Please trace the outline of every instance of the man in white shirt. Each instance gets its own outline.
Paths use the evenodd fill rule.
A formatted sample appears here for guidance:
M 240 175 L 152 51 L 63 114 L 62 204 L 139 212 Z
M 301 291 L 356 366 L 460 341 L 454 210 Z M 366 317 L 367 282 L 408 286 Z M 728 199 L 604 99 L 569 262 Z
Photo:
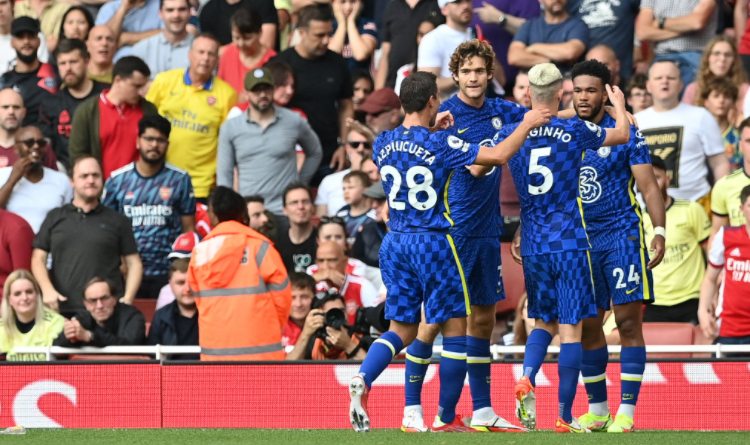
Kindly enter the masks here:
M 47 142 L 39 128 L 29 126 L 19 129 L 16 135 L 16 143 L 15 148 L 18 158 L 14 165 L 0 169 L 0 207 L 17 214 L 24 218 L 36 233 L 50 210 L 71 202 L 73 197 L 73 191 L 68 179 L 64 174 L 43 166 L 47 149 Z
M 4 73 L 12 69 L 15 64 L 16 58 L 16 52 L 11 46 L 11 24 L 14 18 L 13 11 L 13 0 L 0 0 L 0 74 Z M 39 34 L 41 44 L 37 52 L 38 58 L 42 63 L 47 63 L 49 56 L 46 40 L 41 32 Z
M 711 168 L 714 180 L 726 176 L 731 169 L 725 152 L 721 132 L 712 115 L 705 109 L 680 102 L 679 95 L 683 87 L 680 77 L 680 69 L 673 61 L 661 60 L 654 63 L 650 69 L 647 89 L 653 99 L 653 106 L 635 114 L 652 156 L 658 156 L 664 160 L 671 183 L 668 193 L 673 198 L 695 201 L 704 206 L 710 215 L 710 196 L 711 186 L 708 180 L 708 171 L 706 164 Z
M 315 201 L 317 216 L 334 215 L 338 210 L 347 205 L 344 199 L 343 188 L 343 178 L 353 170 L 360 170 L 362 162 L 367 156 L 371 157 L 372 147 L 366 136 L 353 129 L 349 131 L 345 146 L 346 152 L 351 164 L 351 168 L 342 171 L 333 173 L 325 177 L 320 183 Z

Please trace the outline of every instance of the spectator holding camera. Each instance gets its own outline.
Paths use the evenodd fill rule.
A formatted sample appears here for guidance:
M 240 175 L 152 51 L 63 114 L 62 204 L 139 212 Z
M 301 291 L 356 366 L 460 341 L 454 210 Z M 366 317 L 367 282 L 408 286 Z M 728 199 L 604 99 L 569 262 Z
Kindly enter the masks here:
M 332 291 L 316 293 L 316 300 L 306 319 L 304 328 L 295 345 L 295 349 L 287 356 L 287 360 L 343 360 L 347 359 L 358 360 L 364 359 L 372 339 L 357 333 L 346 323 L 345 306 L 345 298 L 339 293 Z

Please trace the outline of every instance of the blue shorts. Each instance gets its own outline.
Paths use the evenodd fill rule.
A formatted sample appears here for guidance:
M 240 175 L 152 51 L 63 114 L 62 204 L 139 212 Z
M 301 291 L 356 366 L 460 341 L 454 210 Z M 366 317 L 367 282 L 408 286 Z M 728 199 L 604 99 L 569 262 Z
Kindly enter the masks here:
M 582 250 L 527 256 L 523 257 L 523 267 L 528 299 L 528 318 L 542 319 L 546 322 L 557 320 L 560 324 L 577 324 L 583 319 L 597 316 L 593 285 L 588 251 Z
M 498 237 L 465 237 L 455 236 L 454 240 L 468 287 L 470 304 L 484 306 L 493 305 L 505 299 L 502 277 L 501 254 L 501 245 Z
M 381 273 L 387 292 L 385 311 L 385 318 L 407 323 L 418 323 L 421 319 L 422 303 L 425 310 L 425 322 L 429 324 L 441 323 L 453 318 L 464 318 L 470 313 L 468 293 L 462 267 L 451 235 L 431 233 L 425 234 L 390 233 L 385 236 L 379 253 Z
M 636 301 L 654 302 L 653 279 L 651 271 L 646 268 L 649 261 L 647 250 L 637 246 L 620 246 L 611 250 L 596 252 L 591 252 L 593 274 L 597 307 L 606 310 L 610 310 L 610 299 L 616 306 Z

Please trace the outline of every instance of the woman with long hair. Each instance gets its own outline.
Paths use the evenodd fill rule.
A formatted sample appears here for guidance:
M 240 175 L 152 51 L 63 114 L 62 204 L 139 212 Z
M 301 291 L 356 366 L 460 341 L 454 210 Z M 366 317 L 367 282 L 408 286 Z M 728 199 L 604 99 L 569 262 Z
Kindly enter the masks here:
M 63 16 L 61 26 L 59 32 L 58 42 L 67 39 L 78 39 L 85 42 L 88 38 L 89 31 L 95 26 L 94 18 L 90 12 L 83 6 L 72 6 Z
M 45 361 L 45 354 L 20 354 L 13 351 L 17 346 L 50 346 L 64 329 L 64 318 L 58 314 L 43 306 L 42 294 L 39 284 L 30 272 L 26 270 L 20 269 L 11 273 L 5 283 L 1 305 L 2 317 L 2 328 L 0 328 L 0 353 L 7 354 L 6 359 L 10 361 Z
M 730 123 L 742 118 L 742 107 L 745 96 L 750 86 L 735 45 L 734 41 L 723 36 L 718 36 L 711 40 L 704 50 L 696 76 L 696 80 L 687 86 L 681 102 L 698 106 L 704 106 L 702 94 L 711 80 L 717 78 L 728 78 L 739 90 L 739 96 L 736 102 L 736 112 L 730 115 Z

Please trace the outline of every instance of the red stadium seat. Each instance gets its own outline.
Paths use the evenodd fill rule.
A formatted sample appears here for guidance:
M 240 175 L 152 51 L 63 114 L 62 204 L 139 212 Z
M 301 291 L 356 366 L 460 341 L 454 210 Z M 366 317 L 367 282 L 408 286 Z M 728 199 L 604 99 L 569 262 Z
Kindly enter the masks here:
M 694 345 L 712 345 L 713 341 L 705 337 L 699 325 L 694 327 L 694 331 L 693 342 Z M 714 354 L 710 353 L 693 353 L 692 356 L 694 358 L 712 358 Z
M 694 328 L 692 324 L 688 323 L 643 323 L 643 333 L 646 345 L 692 345 L 694 336 Z M 687 358 L 691 357 L 691 353 L 649 353 L 648 358 Z
M 82 354 L 80 355 L 71 355 L 68 360 L 152 360 L 153 358 L 148 356 L 142 355 L 108 355 L 104 354 L 100 355 L 89 354 L 91 355 Z
M 146 322 L 149 323 L 152 321 L 154 314 L 156 310 L 156 300 L 141 299 L 137 299 L 133 301 L 133 306 L 142 312 L 144 316 Z
M 510 243 L 501 243 L 502 267 L 503 281 L 506 297 L 507 298 L 497 304 L 496 313 L 506 313 L 515 311 L 517 305 L 520 298 L 526 291 L 522 266 L 516 263 L 513 259 L 510 253 Z

